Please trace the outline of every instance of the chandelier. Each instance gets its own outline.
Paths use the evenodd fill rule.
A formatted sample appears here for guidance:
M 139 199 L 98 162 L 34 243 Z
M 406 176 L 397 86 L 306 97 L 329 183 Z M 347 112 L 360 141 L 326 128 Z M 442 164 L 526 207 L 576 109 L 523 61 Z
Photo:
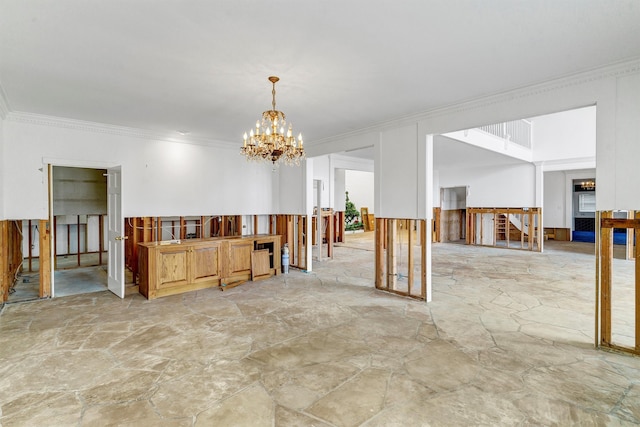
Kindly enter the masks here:
M 595 190 L 596 185 L 595 182 L 596 181 L 590 180 L 586 181 L 581 182 L 581 189 L 584 190 L 592 191 Z
M 284 112 L 276 110 L 276 103 L 275 98 L 276 94 L 275 85 L 279 80 L 277 76 L 272 76 L 267 79 L 273 84 L 272 93 L 272 109 L 263 112 L 261 120 L 256 120 L 255 131 L 253 128 L 248 135 L 245 131 L 243 137 L 244 141 L 240 152 L 249 160 L 259 160 L 271 161 L 275 166 L 281 163 L 299 165 L 300 159 L 305 157 L 302 136 L 300 133 L 297 139 L 293 136 L 292 123 L 287 124 Z M 286 135 L 284 129 L 287 128 Z

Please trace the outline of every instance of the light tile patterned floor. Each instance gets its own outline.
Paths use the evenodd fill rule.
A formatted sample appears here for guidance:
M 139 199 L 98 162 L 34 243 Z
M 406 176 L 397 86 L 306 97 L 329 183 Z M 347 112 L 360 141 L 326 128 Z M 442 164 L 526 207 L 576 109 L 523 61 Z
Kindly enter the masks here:
M 611 425 L 640 424 L 640 358 L 593 349 L 594 309 L 593 255 L 566 251 L 561 245 L 542 254 L 458 245 L 433 245 L 434 301 L 428 304 L 373 291 L 373 252 L 365 245 L 336 248 L 336 258 L 316 266 L 312 274 L 292 270 L 290 274 L 220 292 L 212 289 L 149 301 L 137 295 L 120 300 L 108 291 L 6 306 L 0 317 L 0 423 L 3 427 L 51 425 L 234 426 Z M 617 266 L 621 272 L 629 265 L 623 261 Z

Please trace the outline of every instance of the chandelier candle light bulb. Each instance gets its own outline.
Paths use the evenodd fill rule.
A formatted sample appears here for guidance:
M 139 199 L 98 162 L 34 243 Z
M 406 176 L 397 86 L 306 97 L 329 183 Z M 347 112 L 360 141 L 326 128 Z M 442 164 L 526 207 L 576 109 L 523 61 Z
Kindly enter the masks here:
M 243 136 L 243 145 L 240 152 L 249 160 L 260 160 L 271 161 L 275 166 L 281 163 L 299 165 L 301 159 L 305 157 L 305 153 L 303 147 L 302 135 L 299 133 L 297 145 L 293 135 L 292 124 L 288 123 L 288 129 L 285 136 L 285 128 L 287 128 L 286 116 L 283 112 L 276 110 L 275 92 L 275 83 L 279 81 L 278 77 L 272 76 L 267 79 L 273 84 L 272 95 L 272 109 L 262 112 L 262 127 L 261 120 L 257 120 L 255 132 L 251 130 L 248 137 L 246 131 Z

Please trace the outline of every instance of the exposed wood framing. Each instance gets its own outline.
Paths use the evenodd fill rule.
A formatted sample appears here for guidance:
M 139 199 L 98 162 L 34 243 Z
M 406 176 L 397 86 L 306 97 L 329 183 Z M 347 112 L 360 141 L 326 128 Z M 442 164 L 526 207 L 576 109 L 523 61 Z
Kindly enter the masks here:
M 631 260 L 635 258 L 634 244 L 635 238 L 635 229 L 627 229 L 626 238 L 626 259 Z M 627 211 L 627 219 L 633 219 L 635 216 L 635 211 Z
M 433 238 L 432 232 L 426 231 L 433 228 L 433 221 L 427 227 L 427 222 L 423 220 L 384 218 L 376 218 L 375 235 L 375 288 L 388 292 L 421 300 L 426 300 L 427 268 L 427 238 Z M 416 259 L 416 249 L 419 245 L 421 252 L 419 258 L 421 264 L 420 287 L 415 282 L 415 276 L 414 272 Z M 407 266 L 406 279 L 406 290 L 399 284 L 399 278 L 404 279 L 403 272 L 399 271 L 399 263 L 403 262 L 404 258 L 402 251 L 406 251 Z M 418 241 L 413 233 L 419 233 Z M 402 243 L 406 241 L 406 246 Z
M 344 242 L 345 228 L 345 211 L 334 211 L 334 242 L 339 243 Z
M 39 220 L 39 271 L 40 281 L 39 298 L 46 298 L 51 297 L 51 232 L 49 220 Z
M 441 242 L 441 208 L 439 207 L 434 207 L 433 210 L 433 222 L 432 238 L 432 242 Z
M 318 259 L 321 260 L 324 258 L 333 258 L 333 244 L 335 240 L 334 231 L 333 209 L 321 210 L 320 221 L 321 236 L 317 236 L 317 232 L 318 224 L 317 215 L 313 215 L 312 220 L 312 245 L 318 245 L 319 250 L 318 255 Z M 324 245 L 325 241 L 327 245 L 327 252 L 325 257 L 324 250 Z
M 596 271 L 596 345 L 640 355 L 640 250 L 637 243 L 640 238 L 640 212 L 636 211 L 626 219 L 614 219 L 612 211 L 597 212 L 597 228 L 599 232 L 596 247 L 597 260 Z M 634 312 L 635 316 L 634 329 L 634 347 L 623 346 L 612 342 L 612 307 L 611 296 L 614 285 L 612 268 L 613 262 L 613 236 L 614 228 L 628 230 L 629 234 L 633 234 L 636 242 L 634 255 L 635 261 L 634 269 L 635 273 L 635 289 Z
M 385 271 L 385 265 L 384 261 L 385 257 L 385 243 L 386 229 L 385 231 L 386 224 L 386 220 L 382 218 L 376 218 L 375 241 L 375 285 L 377 289 L 385 289 L 384 281 Z
M 22 238 L 21 233 L 22 225 L 22 221 L 5 220 L 0 222 L 0 303 L 4 303 L 8 298 L 10 289 L 13 285 L 17 274 L 21 271 L 23 258 L 22 249 Z
M 31 220 L 28 220 L 28 271 L 31 272 L 33 271 L 32 266 L 33 251 L 32 250 L 34 245 L 33 241 L 32 222 Z
M 304 237 L 306 228 L 306 216 L 297 216 L 297 253 L 293 261 L 289 264 L 296 265 L 301 268 L 304 266 L 306 270 L 306 259 L 305 252 L 306 254 Z
M 12 284 L 12 277 L 10 273 L 9 262 L 10 245 L 9 234 L 9 221 L 0 221 L 0 304 L 8 300 L 9 290 Z
M 466 240 L 467 244 L 490 246 L 542 252 L 543 246 L 542 208 L 467 208 L 466 213 Z M 493 224 L 490 236 L 491 243 L 485 243 L 485 233 L 484 220 L 488 217 Z M 511 215 L 519 218 L 521 226 L 519 231 L 511 220 Z M 513 243 L 517 240 L 511 240 L 513 232 L 513 239 L 519 234 L 519 245 Z M 525 217 L 529 223 L 525 226 Z

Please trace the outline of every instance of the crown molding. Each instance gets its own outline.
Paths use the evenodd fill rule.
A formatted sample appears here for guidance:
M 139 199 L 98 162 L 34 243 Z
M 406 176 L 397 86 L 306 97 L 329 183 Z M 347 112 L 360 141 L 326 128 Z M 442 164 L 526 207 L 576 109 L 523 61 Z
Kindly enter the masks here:
M 175 136 L 168 132 L 161 132 L 94 122 L 24 112 L 16 111 L 10 111 L 6 117 L 7 121 L 58 128 L 128 137 L 159 141 L 163 141 L 220 148 L 237 148 L 237 144 L 232 142 L 189 136 Z
M 410 124 L 447 115 L 484 108 L 518 99 L 522 99 L 567 88 L 605 79 L 640 73 L 640 58 L 633 58 L 593 69 L 571 74 L 529 85 L 471 99 L 446 106 L 403 116 L 375 124 L 365 128 L 314 141 L 309 141 L 306 145 L 316 147 L 342 139 L 349 138 L 373 132 L 379 132 L 389 128 Z
M 594 156 L 587 157 L 564 159 L 538 161 L 532 162 L 537 166 L 541 166 L 544 172 L 565 171 L 596 169 L 596 157 Z
M 9 102 L 1 82 L 0 83 L 0 118 L 5 119 L 11 111 Z

